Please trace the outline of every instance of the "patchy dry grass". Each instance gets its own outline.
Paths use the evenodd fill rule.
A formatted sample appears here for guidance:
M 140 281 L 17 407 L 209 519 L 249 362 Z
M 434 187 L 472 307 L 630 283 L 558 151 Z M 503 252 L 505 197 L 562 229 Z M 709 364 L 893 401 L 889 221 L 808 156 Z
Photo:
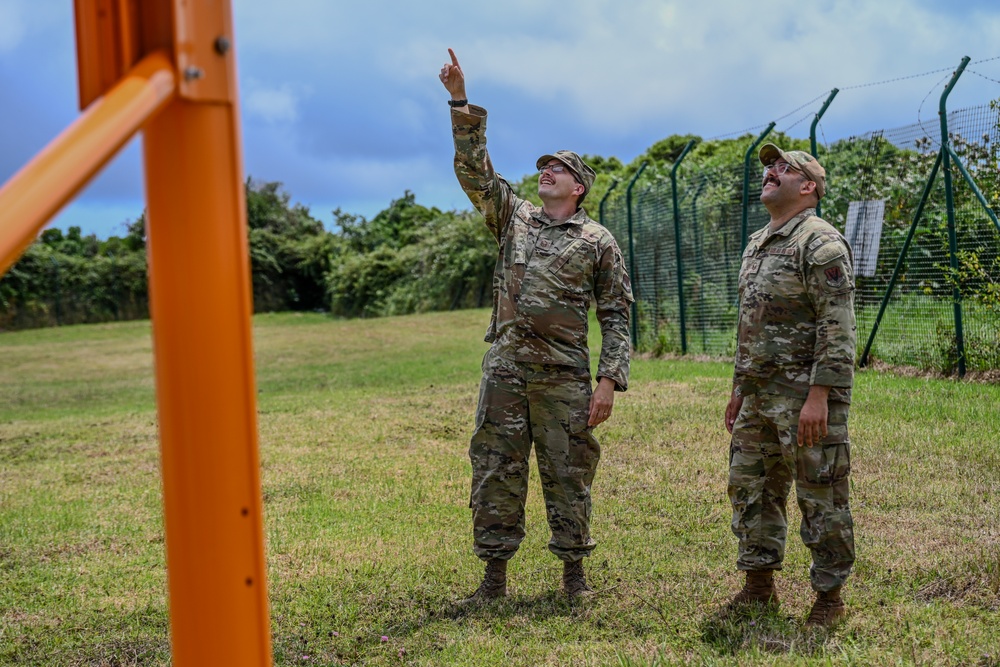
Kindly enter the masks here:
M 471 552 L 467 450 L 488 312 L 464 312 L 340 323 L 317 315 L 268 315 L 255 319 L 265 514 L 275 662 L 282 665 L 386 664 L 439 665 L 664 665 L 939 664 L 1000 666 L 1000 390 L 994 385 L 860 373 L 852 415 L 853 489 L 859 560 L 846 594 L 851 616 L 831 634 L 804 633 L 800 626 L 810 603 L 808 554 L 797 538 L 798 513 L 792 506 L 787 568 L 778 576 L 783 609 L 732 623 L 713 613 L 740 586 L 725 494 L 728 441 L 721 424 L 730 370 L 724 362 L 640 359 L 634 363 L 632 390 L 618 397 L 615 417 L 599 431 L 604 453 L 595 484 L 595 534 L 600 544 L 587 565 L 599 595 L 583 604 L 569 604 L 558 592 L 560 565 L 545 549 L 548 533 L 535 473 L 528 505 L 528 538 L 510 568 L 510 598 L 470 611 L 453 604 L 476 587 L 482 568 Z M 155 665 L 169 662 L 159 464 L 148 322 L 2 334 L 0 347 L 0 665 Z

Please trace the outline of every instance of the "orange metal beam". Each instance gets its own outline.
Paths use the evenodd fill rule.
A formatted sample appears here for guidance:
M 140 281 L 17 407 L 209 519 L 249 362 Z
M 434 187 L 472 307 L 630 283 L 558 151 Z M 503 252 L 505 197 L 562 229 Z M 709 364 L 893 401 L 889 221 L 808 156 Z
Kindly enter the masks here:
M 176 667 L 225 665 L 270 666 L 271 653 L 256 415 L 256 393 L 251 334 L 252 298 L 244 183 L 229 2 L 174 2 L 174 24 L 180 28 L 175 51 L 183 81 L 178 97 L 144 128 L 144 153 L 148 210 L 147 231 L 151 304 L 161 445 L 173 660 Z M 226 48 L 215 47 L 223 36 Z
M 45 225 L 116 153 L 132 136 L 174 96 L 176 87 L 173 65 L 165 55 L 157 53 L 145 58 L 132 70 L 102 99 L 95 103 L 0 189 L 0 268 L 0 276 L 16 261 Z
M 162 455 L 167 558 L 174 665 L 233 665 L 248 666 L 269 665 L 271 657 L 256 419 L 256 395 L 251 336 L 252 294 L 242 166 L 235 105 L 198 103 L 178 99 L 149 123 L 143 134 L 148 207 L 147 228 L 151 305 Z

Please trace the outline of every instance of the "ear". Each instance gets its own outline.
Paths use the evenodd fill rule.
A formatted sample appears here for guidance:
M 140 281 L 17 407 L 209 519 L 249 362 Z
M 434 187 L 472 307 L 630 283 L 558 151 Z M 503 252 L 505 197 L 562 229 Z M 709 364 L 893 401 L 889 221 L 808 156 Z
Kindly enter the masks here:
M 809 180 L 803 180 L 802 184 L 800 187 L 800 194 L 807 195 L 816 193 L 816 182 Z
M 585 187 L 580 183 L 577 183 L 576 182 L 572 193 L 578 196 L 583 195 L 585 191 Z

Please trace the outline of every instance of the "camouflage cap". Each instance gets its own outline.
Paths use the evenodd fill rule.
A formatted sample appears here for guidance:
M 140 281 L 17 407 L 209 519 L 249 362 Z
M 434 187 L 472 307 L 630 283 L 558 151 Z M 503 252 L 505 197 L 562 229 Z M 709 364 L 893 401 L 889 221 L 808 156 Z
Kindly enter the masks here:
M 826 190 L 826 172 L 822 165 L 810 154 L 804 151 L 783 151 L 772 143 L 766 143 L 760 148 L 759 159 L 762 164 L 769 165 L 781 157 L 794 168 L 803 173 L 810 180 L 816 183 L 816 192 L 819 198 L 824 197 Z
M 591 188 L 596 177 L 595 171 L 583 161 L 581 157 L 573 151 L 561 150 L 551 154 L 540 156 L 536 162 L 536 168 L 541 169 L 543 165 L 554 159 L 558 160 L 567 166 L 574 174 L 579 182 L 584 185 L 585 190 L 583 196 L 580 197 L 581 202 Z

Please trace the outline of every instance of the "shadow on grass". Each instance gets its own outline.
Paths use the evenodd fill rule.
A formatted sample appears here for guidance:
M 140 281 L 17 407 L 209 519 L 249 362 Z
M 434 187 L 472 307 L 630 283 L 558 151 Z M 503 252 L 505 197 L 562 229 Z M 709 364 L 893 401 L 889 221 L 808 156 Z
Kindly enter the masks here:
M 468 618 L 487 618 L 493 620 L 503 620 L 515 617 L 535 619 L 576 616 L 588 609 L 591 602 L 597 600 L 598 596 L 573 600 L 569 598 L 560 590 L 554 590 L 532 596 L 522 595 L 512 595 L 502 599 L 478 603 L 462 604 L 458 602 L 451 603 L 442 608 L 439 617 L 457 620 Z
M 702 641 L 721 654 L 735 656 L 749 651 L 776 655 L 791 654 L 806 656 L 814 656 L 824 653 L 829 635 L 827 631 L 818 629 L 804 630 L 799 619 L 782 614 L 779 610 L 767 610 L 761 607 L 751 607 L 740 613 L 729 614 L 719 611 L 709 615 L 700 623 Z
M 329 661 L 362 663 L 397 652 L 400 659 L 407 653 L 400 642 L 423 635 L 418 650 L 433 656 L 448 645 L 441 632 L 440 624 L 481 628 L 501 624 L 540 621 L 557 617 L 580 618 L 590 613 L 590 600 L 596 600 L 597 596 L 584 601 L 571 601 L 558 589 L 536 595 L 513 595 L 503 599 L 462 606 L 457 599 L 386 600 L 382 608 L 393 607 L 387 616 L 393 620 L 376 631 L 362 631 L 359 625 L 342 633 L 332 629 L 341 625 L 327 615 L 288 624 L 272 635 L 276 664 L 294 664 Z M 383 611 L 372 614 L 375 626 L 379 626 Z

